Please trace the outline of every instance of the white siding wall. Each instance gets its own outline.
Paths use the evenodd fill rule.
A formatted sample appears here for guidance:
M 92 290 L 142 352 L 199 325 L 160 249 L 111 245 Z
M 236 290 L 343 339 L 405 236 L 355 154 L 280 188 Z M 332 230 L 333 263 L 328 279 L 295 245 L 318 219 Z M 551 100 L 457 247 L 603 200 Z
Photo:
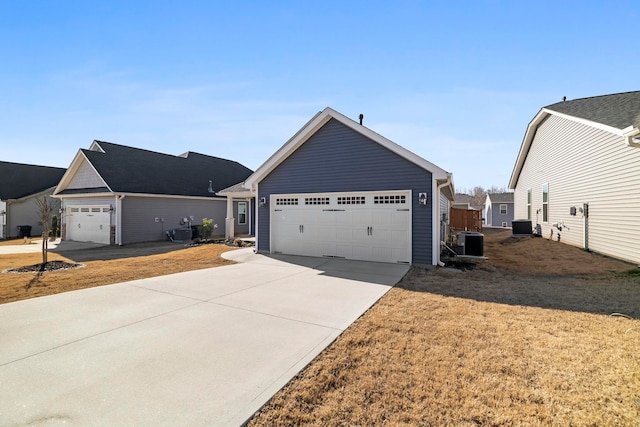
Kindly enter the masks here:
M 94 188 L 101 187 L 105 187 L 106 185 L 102 179 L 98 176 L 91 166 L 87 160 L 83 160 L 81 164 L 76 172 L 73 176 L 72 181 L 65 187 L 68 189 Z
M 531 218 L 535 228 L 536 220 L 542 227 L 543 237 L 549 237 L 552 224 L 561 221 L 570 228 L 561 230 L 561 241 L 583 247 L 586 227 L 588 231 L 588 247 L 593 251 L 640 264 L 640 149 L 628 146 L 624 138 L 589 126 L 552 115 L 539 125 L 515 189 L 515 218 L 527 218 L 527 190 L 532 189 Z M 543 222 L 542 209 L 542 187 L 547 182 L 549 186 L 549 222 Z M 570 207 L 582 207 L 583 203 L 589 203 L 589 215 L 587 227 L 580 211 L 574 216 L 569 215 Z

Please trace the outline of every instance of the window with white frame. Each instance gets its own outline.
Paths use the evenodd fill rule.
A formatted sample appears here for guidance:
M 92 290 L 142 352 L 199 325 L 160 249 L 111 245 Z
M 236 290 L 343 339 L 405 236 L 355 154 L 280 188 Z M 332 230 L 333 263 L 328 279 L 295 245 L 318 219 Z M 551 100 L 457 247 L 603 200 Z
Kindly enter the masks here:
M 549 185 L 547 184 L 543 184 L 542 189 L 542 206 L 543 222 L 548 222 L 549 204 Z
M 238 202 L 238 225 L 242 225 L 246 224 L 247 218 L 247 203 L 245 202 Z
M 532 196 L 532 191 L 533 190 L 529 189 L 527 191 L 527 219 L 530 220 L 531 220 L 532 216 L 531 210 Z
M 499 209 L 500 207 L 500 214 L 503 215 L 507 214 L 507 204 L 500 204 Z

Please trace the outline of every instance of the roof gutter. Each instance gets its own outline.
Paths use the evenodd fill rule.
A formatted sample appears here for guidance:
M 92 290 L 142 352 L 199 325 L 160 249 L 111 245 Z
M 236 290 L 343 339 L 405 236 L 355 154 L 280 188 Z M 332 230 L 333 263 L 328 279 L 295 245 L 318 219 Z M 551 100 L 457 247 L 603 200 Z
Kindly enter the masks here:
M 640 148 L 640 129 L 630 126 L 627 128 L 623 129 L 622 134 L 626 140 L 628 145 L 632 147 Z

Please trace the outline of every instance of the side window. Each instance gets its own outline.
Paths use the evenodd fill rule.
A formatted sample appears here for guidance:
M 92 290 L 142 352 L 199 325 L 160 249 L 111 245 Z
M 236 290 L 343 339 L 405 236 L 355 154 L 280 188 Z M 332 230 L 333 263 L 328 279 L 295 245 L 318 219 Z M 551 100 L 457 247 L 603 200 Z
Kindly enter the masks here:
M 533 190 L 529 189 L 527 191 L 527 219 L 530 220 L 532 219 L 531 205 L 532 201 L 532 191 Z
M 543 222 L 548 222 L 549 204 L 549 185 L 545 183 L 542 187 L 543 205 Z
M 241 225 L 246 224 L 247 210 L 247 203 L 245 202 L 238 202 L 238 224 Z
M 500 214 L 503 215 L 507 214 L 507 205 L 505 204 L 500 204 Z

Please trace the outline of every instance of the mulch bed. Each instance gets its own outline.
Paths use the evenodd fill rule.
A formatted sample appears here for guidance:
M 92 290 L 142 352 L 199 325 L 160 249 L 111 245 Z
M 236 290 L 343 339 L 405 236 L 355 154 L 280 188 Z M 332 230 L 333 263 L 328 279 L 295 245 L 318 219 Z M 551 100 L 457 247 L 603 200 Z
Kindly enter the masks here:
M 62 261 L 49 261 L 49 262 L 14 268 L 7 269 L 1 272 L 6 273 L 20 273 L 47 272 L 65 270 L 69 269 L 85 267 L 85 265 L 83 264 L 70 263 Z

